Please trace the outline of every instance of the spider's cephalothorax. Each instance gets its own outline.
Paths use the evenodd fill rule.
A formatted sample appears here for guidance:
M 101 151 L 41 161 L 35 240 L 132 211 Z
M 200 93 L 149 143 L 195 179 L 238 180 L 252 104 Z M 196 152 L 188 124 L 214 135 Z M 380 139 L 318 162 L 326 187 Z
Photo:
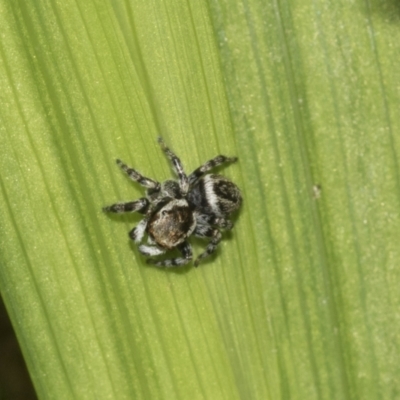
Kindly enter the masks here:
M 228 157 L 220 155 L 208 161 L 187 176 L 184 171 L 180 160 L 165 144 L 163 140 L 159 137 L 158 142 L 172 164 L 178 180 L 170 180 L 160 183 L 144 176 L 117 159 L 117 164 L 127 173 L 130 178 L 147 188 L 146 196 L 135 201 L 124 203 L 117 203 L 103 208 L 104 211 L 118 213 L 137 211 L 145 215 L 140 223 L 133 229 L 129 233 L 130 238 L 139 244 L 139 251 L 146 256 L 159 256 L 170 250 L 176 248 L 182 253 L 182 257 L 163 260 L 148 259 L 148 262 L 160 266 L 178 266 L 187 264 L 192 258 L 192 249 L 187 239 L 192 235 L 210 239 L 205 251 L 198 256 L 194 263 L 196 267 L 201 260 L 215 251 L 222 237 L 220 229 L 232 229 L 233 225 L 229 218 L 230 214 L 240 207 L 242 200 L 239 188 L 225 177 L 213 174 L 205 174 L 210 170 L 223 164 L 237 161 L 237 157 Z M 147 234 L 147 244 L 141 244 L 146 233 Z

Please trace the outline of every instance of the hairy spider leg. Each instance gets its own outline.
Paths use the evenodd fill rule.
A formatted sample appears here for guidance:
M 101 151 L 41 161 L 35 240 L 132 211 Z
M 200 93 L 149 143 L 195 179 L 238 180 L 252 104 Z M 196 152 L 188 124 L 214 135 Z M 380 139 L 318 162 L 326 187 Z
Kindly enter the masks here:
M 180 159 L 167 147 L 165 143 L 161 137 L 158 138 L 158 143 L 159 143 L 162 149 L 169 159 L 171 161 L 173 168 L 179 179 L 179 184 L 182 195 L 184 196 L 188 193 L 189 187 L 189 183 L 188 178 L 184 171 L 183 166 Z
M 138 248 L 141 253 L 146 256 L 156 256 L 164 254 L 166 251 L 166 249 L 162 249 L 153 245 L 140 245 L 139 248 Z
M 177 246 L 177 247 L 180 252 L 181 252 L 183 257 L 180 257 L 158 261 L 154 259 L 149 259 L 148 258 L 147 263 L 152 264 L 159 267 L 168 267 L 181 266 L 185 265 L 191 261 L 193 257 L 191 245 L 186 241 Z
M 230 230 L 232 229 L 234 225 L 233 222 L 228 219 L 218 217 L 220 218 L 215 218 L 213 221 L 213 225 L 215 225 L 221 228 L 226 230 Z
M 222 217 L 218 217 L 214 215 L 210 215 L 200 214 L 197 218 L 197 223 L 199 227 L 200 231 L 203 228 L 208 228 L 209 225 L 216 226 L 223 229 L 227 230 L 231 230 L 232 229 L 234 225 L 232 221 L 231 221 L 227 218 Z
M 198 181 L 203 175 L 212 169 L 220 165 L 227 163 L 232 163 L 237 161 L 239 159 L 236 157 L 228 157 L 223 155 L 219 155 L 209 160 L 195 170 L 190 174 L 188 178 L 190 186 L 191 185 L 192 185 Z
M 140 243 L 142 240 L 144 236 L 148 221 L 148 217 L 146 217 L 142 219 L 137 226 L 130 231 L 128 235 L 135 243 Z
M 149 200 L 146 198 L 137 199 L 139 200 L 123 203 L 117 203 L 107 206 L 103 207 L 103 211 L 107 212 L 120 213 L 133 212 L 140 211 L 146 208 L 149 204 Z
M 214 229 L 211 227 L 204 226 L 199 225 L 201 226 L 197 226 L 194 232 L 194 235 L 200 237 L 210 237 L 211 239 L 206 248 L 205 251 L 198 256 L 194 263 L 194 266 L 197 267 L 201 261 L 203 259 L 214 253 L 222 237 L 221 233 L 218 229 Z
M 160 183 L 144 176 L 134 169 L 123 163 L 121 160 L 117 159 L 116 162 L 119 167 L 128 175 L 130 179 L 149 189 L 159 189 L 160 187 Z

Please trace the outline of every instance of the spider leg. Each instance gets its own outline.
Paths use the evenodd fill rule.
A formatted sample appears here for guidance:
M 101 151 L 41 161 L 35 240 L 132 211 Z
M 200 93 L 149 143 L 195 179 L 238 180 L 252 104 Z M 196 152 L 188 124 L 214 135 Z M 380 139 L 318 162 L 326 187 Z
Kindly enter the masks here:
M 146 208 L 149 204 L 149 202 L 147 198 L 142 198 L 135 201 L 123 203 L 118 203 L 103 207 L 103 211 L 106 212 L 120 213 L 133 212 L 140 211 Z
M 227 163 L 231 163 L 236 162 L 238 158 L 236 157 L 228 157 L 223 155 L 219 155 L 213 158 L 214 159 L 209 160 L 192 172 L 188 178 L 190 186 L 191 185 L 197 182 L 197 180 L 201 178 L 205 173 L 218 166 Z
M 202 259 L 212 254 L 216 249 L 222 237 L 221 232 L 217 229 L 213 229 L 212 227 L 204 225 L 196 227 L 194 234 L 199 237 L 210 237 L 211 239 L 206 248 L 205 251 L 198 256 L 194 263 L 194 266 L 197 267 Z
M 214 219 L 213 224 L 219 227 L 220 228 L 227 230 L 231 230 L 233 228 L 234 224 L 230 220 L 226 218 L 221 218 L 219 217 Z
M 171 161 L 173 168 L 179 179 L 179 183 L 182 194 L 184 196 L 186 195 L 189 189 L 189 183 L 188 178 L 184 171 L 181 161 L 166 145 L 162 138 L 160 136 L 158 139 L 158 143 L 159 143 L 162 149 L 169 159 Z
M 128 175 L 130 179 L 137 182 L 141 185 L 149 189 L 159 189 L 160 185 L 160 183 L 144 176 L 134 169 L 123 163 L 121 160 L 117 159 L 116 162 L 119 167 Z
M 140 221 L 138 225 L 129 232 L 129 237 L 136 243 L 140 243 L 142 240 L 145 233 L 146 228 L 147 226 L 148 220 L 147 216 Z
M 205 223 L 204 222 L 205 220 L 207 225 L 217 226 L 219 228 L 227 230 L 231 230 L 233 227 L 233 222 L 227 218 L 222 217 L 210 216 L 205 216 L 203 215 L 197 218 L 201 219 L 200 220 L 200 225 Z
M 233 228 L 234 224 L 227 218 L 214 216 L 215 215 L 200 214 L 197 218 L 197 222 L 200 227 L 199 229 L 206 228 L 208 228 L 208 225 L 216 226 L 219 228 L 226 230 L 230 230 Z
M 155 245 L 156 243 L 154 239 L 153 239 L 149 236 L 148 235 L 147 243 L 150 245 Z
M 186 241 L 184 242 L 178 246 L 178 248 L 181 252 L 183 257 L 178 257 L 176 258 L 159 261 L 153 259 L 149 259 L 148 258 L 147 263 L 157 265 L 155 266 L 161 267 L 163 266 L 168 267 L 181 266 L 185 265 L 189 262 L 190 262 L 193 256 L 192 254 L 192 250 L 191 245 L 187 242 Z
M 154 245 L 140 245 L 139 248 L 139 250 L 143 255 L 148 256 L 156 256 L 164 254 L 166 250 L 165 249 L 161 249 L 158 247 Z

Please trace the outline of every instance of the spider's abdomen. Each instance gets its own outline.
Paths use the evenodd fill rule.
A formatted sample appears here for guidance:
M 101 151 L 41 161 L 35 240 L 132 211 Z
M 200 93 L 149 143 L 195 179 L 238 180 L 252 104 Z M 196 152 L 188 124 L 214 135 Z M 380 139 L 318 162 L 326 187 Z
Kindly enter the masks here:
M 174 200 L 170 201 L 160 209 L 153 214 L 148 223 L 147 227 L 147 231 L 151 238 L 160 246 L 167 249 L 171 249 L 184 242 L 187 237 L 191 235 L 196 225 L 196 221 L 191 208 L 185 199 Z
M 189 194 L 189 199 L 201 213 L 213 214 L 219 217 L 227 216 L 238 209 L 242 202 L 240 190 L 235 184 L 223 176 L 210 174 L 199 180 L 197 184 L 193 188 Z

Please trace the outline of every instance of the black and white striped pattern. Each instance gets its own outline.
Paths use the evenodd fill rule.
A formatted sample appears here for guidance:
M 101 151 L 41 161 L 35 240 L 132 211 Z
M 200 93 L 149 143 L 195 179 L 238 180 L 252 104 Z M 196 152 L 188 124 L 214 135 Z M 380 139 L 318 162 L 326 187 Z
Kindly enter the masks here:
M 187 264 L 191 261 L 193 256 L 192 251 L 191 245 L 187 242 L 185 242 L 178 246 L 178 248 L 181 252 L 183 256 L 184 257 L 179 257 L 170 259 L 162 260 L 159 261 L 154 259 L 149 259 L 148 258 L 147 263 L 152 264 L 159 267 L 167 267 L 182 266 Z
M 159 189 L 160 187 L 160 183 L 144 176 L 134 169 L 123 163 L 121 160 L 117 159 L 116 162 L 119 167 L 125 172 L 126 172 L 130 179 L 137 182 L 141 185 L 149 189 Z
M 209 236 L 212 238 L 211 239 L 207 246 L 205 251 L 198 256 L 194 263 L 194 266 L 197 267 L 201 261 L 203 259 L 209 256 L 213 253 L 214 253 L 218 245 L 221 240 L 222 236 L 221 232 L 217 229 L 209 229 L 205 235 L 204 236 Z M 204 235 L 200 234 L 199 235 L 199 231 L 195 230 L 195 235 L 201 237 Z
M 189 181 L 187 176 L 184 171 L 183 166 L 180 159 L 167 147 L 165 143 L 161 137 L 159 137 L 158 142 L 164 152 L 170 160 L 172 164 L 173 168 L 179 179 L 179 183 L 182 196 L 186 196 L 188 192 L 189 188 Z
M 149 201 L 145 198 L 141 198 L 141 199 L 134 201 L 123 203 L 117 203 L 109 206 L 103 207 L 103 211 L 107 212 L 120 213 L 133 212 L 140 211 L 147 207 L 149 205 Z
M 232 163 L 237 161 L 239 159 L 236 157 L 228 157 L 223 155 L 219 155 L 208 161 L 201 166 L 199 167 L 190 174 L 188 178 L 189 180 L 189 184 L 192 185 L 198 181 L 203 175 L 211 170 L 216 167 L 226 163 Z
M 129 237 L 136 243 L 140 243 L 142 240 L 144 236 L 146 229 L 148 221 L 148 217 L 146 217 L 142 219 L 138 225 L 129 232 Z

